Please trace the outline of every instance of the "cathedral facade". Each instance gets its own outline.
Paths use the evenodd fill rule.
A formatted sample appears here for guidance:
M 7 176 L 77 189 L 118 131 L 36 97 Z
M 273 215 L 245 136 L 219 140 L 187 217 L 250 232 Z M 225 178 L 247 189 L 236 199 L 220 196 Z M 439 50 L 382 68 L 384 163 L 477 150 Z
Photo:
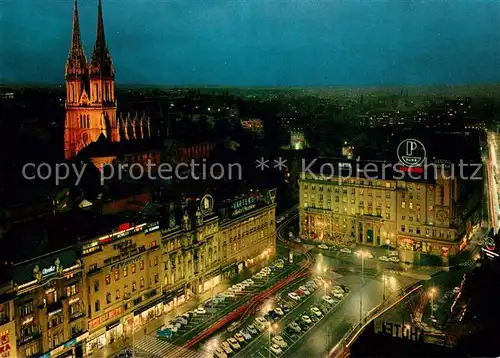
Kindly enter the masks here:
M 97 141 L 102 135 L 111 142 L 149 138 L 150 134 L 150 121 L 146 114 L 117 118 L 117 110 L 115 92 L 115 73 L 112 59 L 106 43 L 101 0 L 98 4 L 97 35 L 92 55 L 88 64 L 82 45 L 79 23 L 77 0 L 75 0 L 73 19 L 72 39 L 68 58 L 65 69 L 66 95 L 66 110 L 64 142 L 65 158 L 69 159 L 75 156 L 82 149 L 91 143 Z

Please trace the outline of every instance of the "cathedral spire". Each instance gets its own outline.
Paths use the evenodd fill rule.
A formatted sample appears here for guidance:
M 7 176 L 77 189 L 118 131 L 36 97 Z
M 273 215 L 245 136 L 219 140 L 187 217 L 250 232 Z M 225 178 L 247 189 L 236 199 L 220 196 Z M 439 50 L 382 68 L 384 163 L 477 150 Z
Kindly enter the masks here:
M 72 30 L 72 36 L 70 49 L 68 58 L 66 66 L 66 75 L 81 75 L 85 74 L 87 67 L 87 63 L 82 44 L 80 31 L 78 11 L 78 5 L 77 0 L 75 0 L 74 3 L 73 19 Z
M 98 5 L 97 33 L 91 61 L 91 74 L 96 77 L 114 77 L 114 71 L 111 57 L 108 49 L 106 44 L 104 26 L 102 6 L 102 0 L 99 0 Z

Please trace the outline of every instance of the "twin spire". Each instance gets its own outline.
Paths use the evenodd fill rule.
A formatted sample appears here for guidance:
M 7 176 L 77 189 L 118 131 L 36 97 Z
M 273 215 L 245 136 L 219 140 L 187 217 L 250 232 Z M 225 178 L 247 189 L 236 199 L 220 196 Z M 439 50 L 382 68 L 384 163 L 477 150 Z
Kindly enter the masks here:
M 102 1 L 98 0 L 98 9 L 97 32 L 96 40 L 90 64 L 90 68 L 88 68 L 86 57 L 82 45 L 79 21 L 77 0 L 75 0 L 74 5 L 72 39 L 68 60 L 66 66 L 66 76 L 72 76 L 85 75 L 90 74 L 91 77 L 95 77 L 114 78 L 114 69 L 109 51 L 106 45 L 104 27 L 102 8 Z

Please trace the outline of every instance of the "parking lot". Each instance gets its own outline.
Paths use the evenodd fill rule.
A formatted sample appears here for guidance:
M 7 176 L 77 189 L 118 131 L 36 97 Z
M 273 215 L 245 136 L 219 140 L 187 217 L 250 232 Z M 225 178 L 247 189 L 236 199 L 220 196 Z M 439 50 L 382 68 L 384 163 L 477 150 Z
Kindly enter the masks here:
M 271 265 L 262 269 L 251 277 L 239 283 L 234 284 L 226 290 L 201 303 L 198 308 L 182 314 L 171 320 L 156 331 L 133 342 L 133 346 L 137 352 L 148 354 L 153 357 L 177 356 L 181 356 L 182 350 L 181 346 L 201 332 L 211 326 L 224 317 L 229 316 L 236 308 L 247 303 L 256 293 L 266 289 L 293 272 L 298 266 L 289 264 L 285 260 L 279 259 Z
M 287 288 L 261 305 L 256 314 L 251 316 L 235 330 L 230 332 L 226 331 L 219 335 L 208 340 L 202 347 L 204 352 L 220 358 L 231 356 L 240 358 L 249 357 L 274 357 L 286 355 L 300 339 L 312 329 L 327 315 L 331 313 L 348 293 L 343 290 L 333 282 L 319 279 L 305 279 Z M 292 292 L 300 298 L 293 298 Z

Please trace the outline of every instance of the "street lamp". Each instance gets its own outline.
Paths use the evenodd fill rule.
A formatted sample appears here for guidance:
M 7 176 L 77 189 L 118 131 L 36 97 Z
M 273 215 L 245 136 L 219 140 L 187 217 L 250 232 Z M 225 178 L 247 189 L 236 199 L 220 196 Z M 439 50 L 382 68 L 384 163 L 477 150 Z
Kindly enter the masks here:
M 388 239 L 386 241 L 387 251 L 387 255 L 389 255 L 389 249 L 391 241 Z
M 434 298 L 436 291 L 437 291 L 435 287 L 432 287 L 429 292 L 429 295 L 431 299 L 431 320 L 434 320 Z
M 329 295 L 327 293 L 328 282 L 324 281 L 325 295 L 325 296 Z
M 365 258 L 369 257 L 369 253 L 365 251 L 361 250 L 356 252 L 357 256 L 361 258 L 362 265 L 361 268 L 361 282 L 363 286 L 364 280 L 364 262 Z M 362 288 L 361 286 L 360 295 L 360 323 L 363 317 L 363 309 L 362 292 Z

